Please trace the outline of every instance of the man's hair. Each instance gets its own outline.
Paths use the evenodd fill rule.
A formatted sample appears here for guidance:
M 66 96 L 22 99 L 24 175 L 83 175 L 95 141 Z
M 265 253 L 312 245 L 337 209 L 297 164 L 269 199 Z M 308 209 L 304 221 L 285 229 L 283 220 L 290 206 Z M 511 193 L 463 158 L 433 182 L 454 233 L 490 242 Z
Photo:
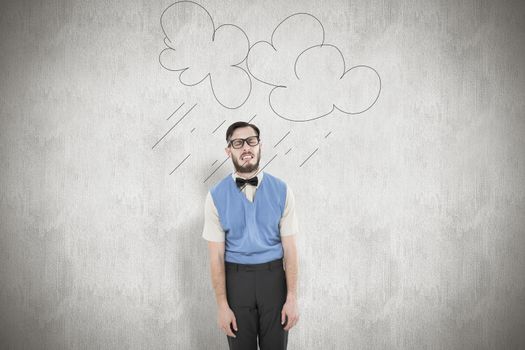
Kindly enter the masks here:
M 260 132 L 259 128 L 255 125 L 243 121 L 239 121 L 234 123 L 229 126 L 226 132 L 226 140 L 229 144 L 230 138 L 234 132 L 237 128 L 247 127 L 251 127 L 256 133 L 258 137 L 260 136 Z

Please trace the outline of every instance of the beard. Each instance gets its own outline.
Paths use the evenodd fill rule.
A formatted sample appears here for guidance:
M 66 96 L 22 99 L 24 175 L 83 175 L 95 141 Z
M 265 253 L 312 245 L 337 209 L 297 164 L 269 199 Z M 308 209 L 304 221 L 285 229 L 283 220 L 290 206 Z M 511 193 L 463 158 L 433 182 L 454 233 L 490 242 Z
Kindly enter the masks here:
M 261 151 L 260 149 L 257 155 L 257 161 L 253 164 L 248 161 L 241 163 L 237 161 L 236 157 L 231 157 L 235 168 L 236 172 L 241 173 L 250 173 L 258 169 L 261 157 Z

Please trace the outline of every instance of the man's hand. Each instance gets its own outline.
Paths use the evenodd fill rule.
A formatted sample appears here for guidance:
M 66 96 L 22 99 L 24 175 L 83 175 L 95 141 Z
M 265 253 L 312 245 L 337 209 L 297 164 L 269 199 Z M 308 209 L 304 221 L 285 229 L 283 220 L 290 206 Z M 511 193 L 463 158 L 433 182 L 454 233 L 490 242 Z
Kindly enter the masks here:
M 227 335 L 235 338 L 236 336 L 232 331 L 230 326 L 233 322 L 233 327 L 235 331 L 238 331 L 235 315 L 228 305 L 223 305 L 218 308 L 218 317 L 217 322 L 220 329 Z
M 287 298 L 287 300 L 283 307 L 281 314 L 281 323 L 283 326 L 286 321 L 286 317 L 288 320 L 284 330 L 287 331 L 296 325 L 299 319 L 299 316 L 297 302 L 295 298 Z

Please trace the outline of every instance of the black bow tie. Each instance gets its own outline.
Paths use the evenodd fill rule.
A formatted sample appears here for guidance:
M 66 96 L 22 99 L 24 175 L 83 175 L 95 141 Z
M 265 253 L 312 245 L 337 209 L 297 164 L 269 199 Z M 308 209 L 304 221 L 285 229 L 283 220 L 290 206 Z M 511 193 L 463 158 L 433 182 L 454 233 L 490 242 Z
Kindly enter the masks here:
M 250 184 L 254 186 L 257 186 L 258 182 L 258 180 L 257 176 L 254 177 L 249 179 L 239 178 L 241 177 L 236 177 L 236 184 L 238 188 L 242 188 L 245 184 Z

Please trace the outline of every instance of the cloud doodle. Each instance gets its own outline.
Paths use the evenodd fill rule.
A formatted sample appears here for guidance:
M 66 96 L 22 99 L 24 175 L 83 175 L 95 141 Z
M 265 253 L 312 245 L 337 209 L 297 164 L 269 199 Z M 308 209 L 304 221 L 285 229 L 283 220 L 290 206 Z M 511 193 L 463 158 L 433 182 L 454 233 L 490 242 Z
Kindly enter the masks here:
M 227 108 L 232 109 L 238 108 L 244 104 L 250 95 L 252 87 L 250 76 L 240 65 L 246 58 L 250 47 L 248 38 L 244 31 L 236 25 L 230 24 L 224 24 L 216 28 L 209 12 L 203 6 L 191 1 L 179 1 L 167 7 L 163 12 L 160 20 L 162 29 L 165 35 L 164 41 L 167 47 L 159 54 L 159 61 L 162 67 L 170 71 L 180 71 L 179 79 L 182 84 L 189 86 L 197 85 L 208 78 L 214 96 L 218 103 Z
M 270 42 L 260 41 L 254 44 L 250 49 L 247 60 L 247 68 L 254 78 L 264 83 L 274 86 L 268 97 L 270 106 L 275 113 L 282 118 L 290 121 L 305 122 L 327 116 L 336 109 L 347 114 L 356 114 L 363 113 L 374 105 L 378 98 L 381 90 L 381 79 L 376 70 L 366 65 L 356 65 L 347 70 L 342 53 L 336 46 L 324 43 L 324 28 L 318 19 L 308 13 L 298 13 L 285 18 L 273 31 Z

